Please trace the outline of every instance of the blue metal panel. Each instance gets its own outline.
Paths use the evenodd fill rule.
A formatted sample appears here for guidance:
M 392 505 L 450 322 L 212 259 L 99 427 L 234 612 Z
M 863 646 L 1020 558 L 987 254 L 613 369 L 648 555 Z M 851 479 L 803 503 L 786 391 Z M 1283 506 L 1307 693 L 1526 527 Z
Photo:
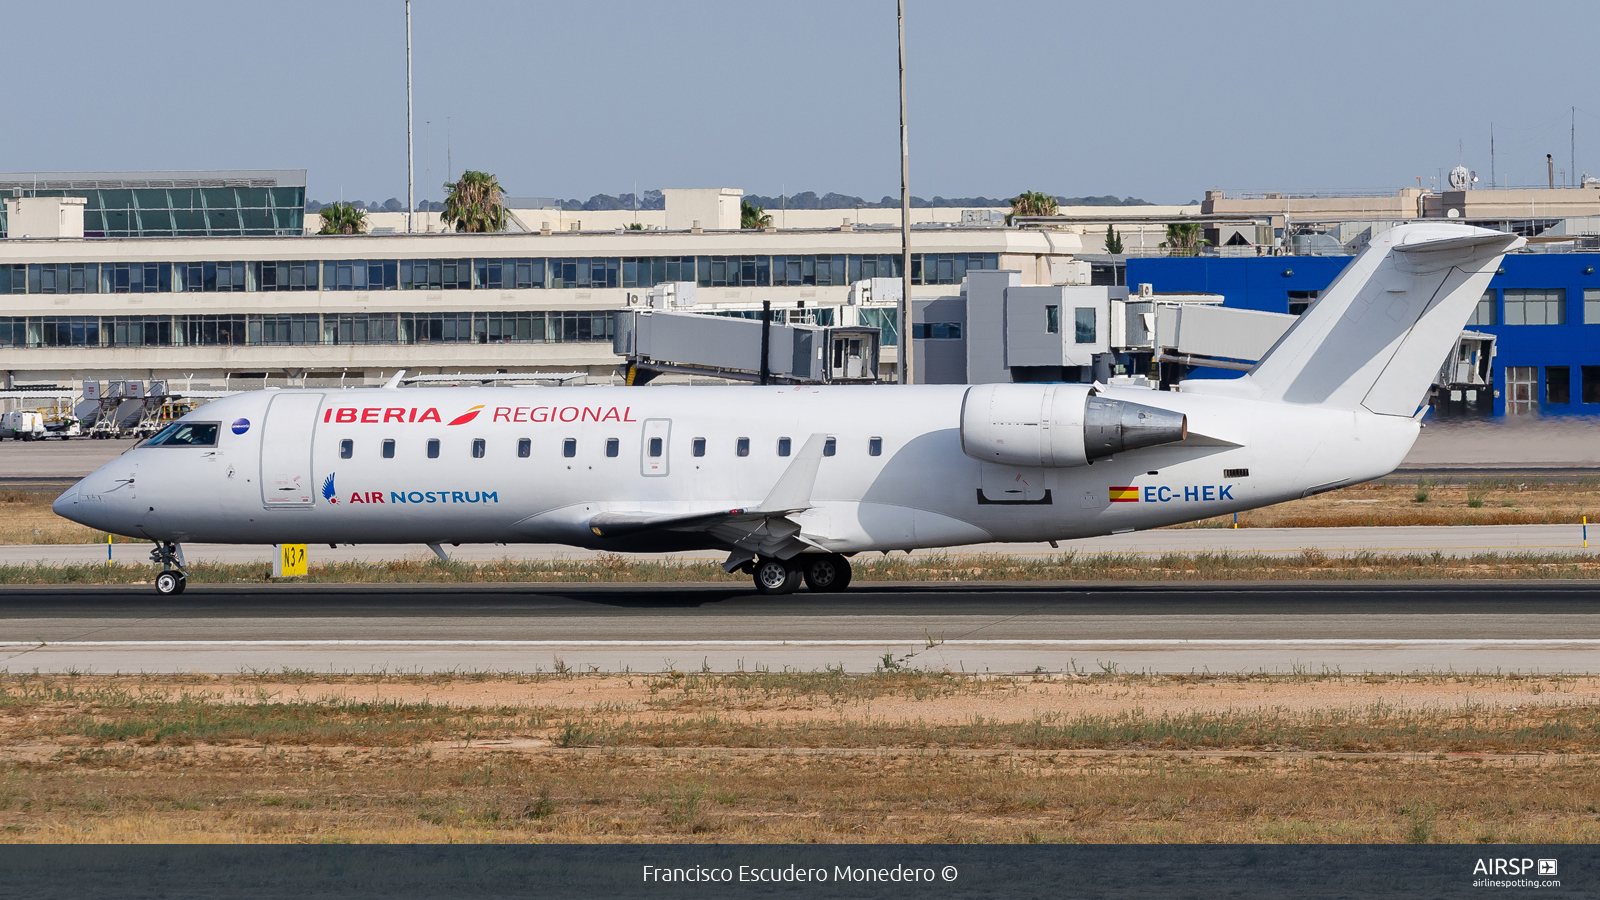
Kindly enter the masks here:
M 1497 291 L 1497 321 L 1504 322 L 1504 290 L 1524 288 L 1565 289 L 1566 325 L 1474 326 L 1497 337 L 1497 353 L 1494 367 L 1495 415 L 1505 415 L 1505 366 L 1527 366 L 1539 368 L 1541 411 L 1545 414 L 1600 414 L 1600 403 L 1582 403 L 1582 366 L 1600 366 L 1600 323 L 1584 325 L 1584 289 L 1600 290 L 1600 253 L 1530 254 L 1508 255 L 1490 287 Z M 1150 283 L 1157 292 L 1198 292 L 1222 294 L 1228 307 L 1287 313 L 1289 291 L 1319 291 L 1325 289 L 1354 257 L 1307 257 L 1281 256 L 1242 258 L 1199 257 L 1191 258 L 1133 258 L 1127 264 L 1127 285 Z M 1569 404 L 1551 404 L 1546 401 L 1546 371 L 1551 367 L 1569 366 Z M 1226 377 L 1219 371 L 1212 377 Z

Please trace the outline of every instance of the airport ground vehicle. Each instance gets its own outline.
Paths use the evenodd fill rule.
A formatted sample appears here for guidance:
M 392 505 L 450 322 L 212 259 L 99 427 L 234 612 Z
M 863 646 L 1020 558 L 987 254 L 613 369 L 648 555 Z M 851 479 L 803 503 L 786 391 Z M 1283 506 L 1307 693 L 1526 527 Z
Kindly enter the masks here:
M 8 439 L 28 441 L 41 440 L 48 436 L 43 416 L 37 410 L 18 410 L 0 414 L 0 439 Z
M 183 590 L 181 542 L 288 543 L 420 542 L 435 548 L 454 542 L 537 542 L 636 552 L 728 550 L 727 569 L 748 571 L 763 594 L 847 587 L 850 554 L 1000 541 L 1047 541 L 1155 527 L 1267 505 L 1382 476 L 1399 464 L 1417 438 L 1427 390 L 1505 252 L 1523 241 L 1514 235 L 1461 225 L 1413 223 L 1377 237 L 1248 374 L 1234 380 L 1185 381 L 1178 391 L 1084 384 L 586 388 L 481 388 L 261 391 L 227 397 L 183 417 L 145 444 L 88 476 L 54 503 L 57 513 L 90 526 L 155 541 L 162 593 Z

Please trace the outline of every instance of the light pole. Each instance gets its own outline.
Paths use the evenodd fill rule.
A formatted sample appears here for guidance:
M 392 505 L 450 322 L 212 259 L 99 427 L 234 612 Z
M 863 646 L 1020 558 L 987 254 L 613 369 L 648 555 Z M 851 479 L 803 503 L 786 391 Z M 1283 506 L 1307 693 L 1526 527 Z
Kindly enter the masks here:
M 914 384 L 914 342 L 912 322 L 910 230 L 909 157 L 907 129 L 907 110 L 905 68 L 905 39 L 904 0 L 897 0 L 897 13 L 899 57 L 900 143 L 902 193 L 902 296 L 897 312 L 899 332 L 899 350 L 898 381 L 902 384 Z
M 411 0 L 405 0 L 406 38 L 406 81 L 407 103 L 407 162 L 408 170 L 407 233 L 414 233 L 414 161 L 412 81 L 411 42 Z

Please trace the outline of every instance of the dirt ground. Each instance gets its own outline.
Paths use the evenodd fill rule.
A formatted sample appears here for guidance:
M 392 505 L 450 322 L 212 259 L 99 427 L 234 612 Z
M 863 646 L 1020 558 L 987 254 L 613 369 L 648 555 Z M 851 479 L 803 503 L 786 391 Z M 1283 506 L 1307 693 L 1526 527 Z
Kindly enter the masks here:
M 900 673 L 858 677 L 826 672 L 714 676 L 324 677 L 295 673 L 255 676 L 0 678 L 0 840 L 183 842 L 448 841 L 979 842 L 1574 842 L 1600 839 L 1600 678 L 1473 676 L 1351 677 L 963 677 Z

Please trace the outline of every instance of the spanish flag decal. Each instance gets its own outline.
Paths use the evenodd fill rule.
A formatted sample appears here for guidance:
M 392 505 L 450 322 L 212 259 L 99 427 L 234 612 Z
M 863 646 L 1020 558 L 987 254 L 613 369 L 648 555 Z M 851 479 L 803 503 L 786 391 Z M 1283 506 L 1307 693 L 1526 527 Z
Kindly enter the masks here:
M 1139 489 L 1135 486 L 1111 486 L 1109 489 L 1109 498 L 1110 502 L 1139 502 Z

